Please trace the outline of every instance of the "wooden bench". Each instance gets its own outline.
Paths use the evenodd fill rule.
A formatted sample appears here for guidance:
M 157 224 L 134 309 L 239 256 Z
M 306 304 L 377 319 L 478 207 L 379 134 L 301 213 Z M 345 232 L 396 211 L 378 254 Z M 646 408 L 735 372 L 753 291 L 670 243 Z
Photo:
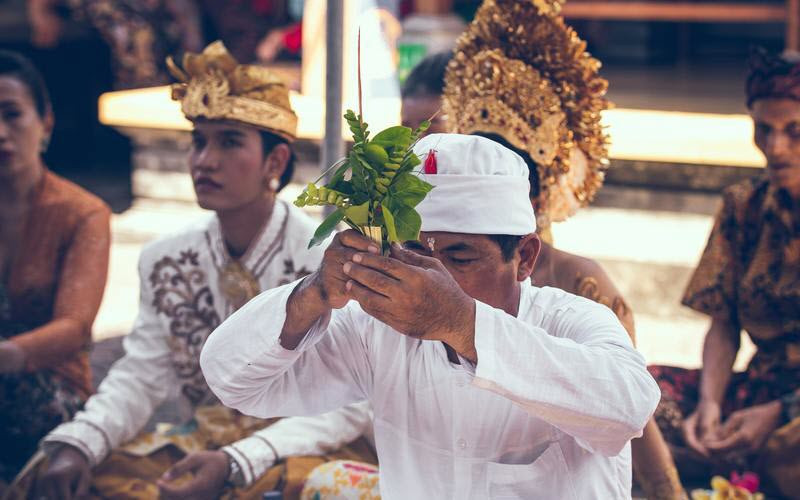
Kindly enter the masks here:
M 770 22 L 785 23 L 785 48 L 793 50 L 800 50 L 800 0 L 787 0 L 781 3 L 753 2 L 663 1 L 614 1 L 592 0 L 570 0 L 563 7 L 564 17 L 576 19 L 644 21 L 697 22 L 742 23 L 766 23 Z

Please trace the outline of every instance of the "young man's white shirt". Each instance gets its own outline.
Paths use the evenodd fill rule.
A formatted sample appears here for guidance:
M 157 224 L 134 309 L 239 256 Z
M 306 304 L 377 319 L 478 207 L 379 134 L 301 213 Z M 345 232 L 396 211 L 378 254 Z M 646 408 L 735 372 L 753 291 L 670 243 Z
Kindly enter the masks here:
M 44 440 L 46 449 L 65 443 L 77 447 L 89 458 L 91 465 L 97 465 L 113 450 L 125 444 L 139 433 L 162 401 L 180 396 L 193 408 L 218 402 L 208 388 L 199 366 L 200 351 L 206 338 L 235 309 L 220 290 L 219 276 L 229 259 L 217 217 L 213 217 L 196 227 L 145 245 L 139 260 L 140 292 L 139 312 L 133 330 L 124 338 L 125 355 L 112 366 L 99 388 L 73 420 L 54 429 Z M 370 416 L 366 402 L 313 417 L 286 419 L 224 448 L 237 462 L 248 486 L 273 464 L 276 459 L 296 455 L 321 454 L 335 450 L 357 438 L 369 428 Z M 266 290 L 295 280 L 316 269 L 322 257 L 323 247 L 306 248 L 317 224 L 301 210 L 277 200 L 270 219 L 239 262 L 253 273 L 261 289 Z
M 659 400 L 659 390 L 620 322 L 608 308 L 557 289 L 522 285 L 518 317 L 476 301 L 475 344 L 478 362 L 450 363 L 442 342 L 415 340 L 368 316 L 355 301 L 316 323 L 295 350 L 283 349 L 279 340 L 293 283 L 261 295 L 233 315 L 210 336 L 201 356 L 201 366 L 211 388 L 226 405 L 259 417 L 288 414 L 311 415 L 367 398 L 374 412 L 374 430 L 380 465 L 380 491 L 384 499 L 414 498 L 461 499 L 512 498 L 631 498 L 630 439 L 639 436 Z

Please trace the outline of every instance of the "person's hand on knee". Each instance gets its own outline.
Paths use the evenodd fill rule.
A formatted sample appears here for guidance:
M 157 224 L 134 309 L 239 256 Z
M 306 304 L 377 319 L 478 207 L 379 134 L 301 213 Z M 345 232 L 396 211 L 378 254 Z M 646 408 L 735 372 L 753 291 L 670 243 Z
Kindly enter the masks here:
M 230 462 L 227 454 L 222 451 L 200 451 L 188 455 L 174 465 L 158 480 L 158 484 L 161 498 L 171 500 L 188 499 L 197 500 L 218 498 L 220 493 L 224 487 L 230 473 Z M 180 481 L 181 476 L 191 473 L 191 478 L 186 481 Z
M 37 500 L 68 500 L 81 498 L 88 493 L 91 479 L 91 468 L 89 460 L 78 448 L 69 445 L 65 445 L 54 453 L 44 471 L 37 480 L 35 489 L 36 493 L 34 497 Z

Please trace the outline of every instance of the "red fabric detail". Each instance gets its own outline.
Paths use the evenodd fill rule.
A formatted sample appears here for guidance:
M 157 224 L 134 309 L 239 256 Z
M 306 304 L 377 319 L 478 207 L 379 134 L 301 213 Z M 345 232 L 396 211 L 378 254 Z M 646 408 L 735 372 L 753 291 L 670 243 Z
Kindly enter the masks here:
M 758 492 L 760 483 L 760 479 L 758 475 L 752 472 L 746 472 L 740 476 L 737 472 L 732 472 L 730 484 L 746 490 L 752 494 Z
M 435 152 L 432 148 L 429 152 L 424 164 L 424 174 L 437 174 L 438 170 L 436 157 Z
M 342 464 L 344 468 L 352 471 L 356 471 L 364 473 L 375 473 L 379 470 L 373 466 L 369 464 L 363 463 L 346 462 Z
M 283 40 L 285 48 L 291 53 L 295 54 L 299 52 L 302 46 L 302 23 L 298 22 L 286 29 Z

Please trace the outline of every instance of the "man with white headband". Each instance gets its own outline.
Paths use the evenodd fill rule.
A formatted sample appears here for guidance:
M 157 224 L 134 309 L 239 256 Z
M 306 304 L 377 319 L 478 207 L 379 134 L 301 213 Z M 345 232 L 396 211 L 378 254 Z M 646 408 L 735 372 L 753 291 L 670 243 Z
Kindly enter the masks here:
M 419 174 L 435 187 L 417 209 L 422 217 L 421 241 L 393 247 L 390 257 L 381 256 L 376 245 L 353 230 L 339 234 L 328 249 L 319 270 L 305 279 L 262 294 L 233 315 L 210 336 L 201 355 L 201 365 L 208 384 L 224 404 L 260 417 L 316 414 L 367 398 L 371 402 L 380 468 L 380 490 L 382 498 L 630 498 L 631 476 L 629 439 L 638 436 L 659 400 L 659 391 L 621 324 L 608 308 L 557 289 L 531 287 L 528 282 L 539 248 L 528 191 L 526 164 L 518 155 L 490 140 L 477 136 L 434 134 L 422 139 L 414 149 L 422 157 L 434 155 Z

